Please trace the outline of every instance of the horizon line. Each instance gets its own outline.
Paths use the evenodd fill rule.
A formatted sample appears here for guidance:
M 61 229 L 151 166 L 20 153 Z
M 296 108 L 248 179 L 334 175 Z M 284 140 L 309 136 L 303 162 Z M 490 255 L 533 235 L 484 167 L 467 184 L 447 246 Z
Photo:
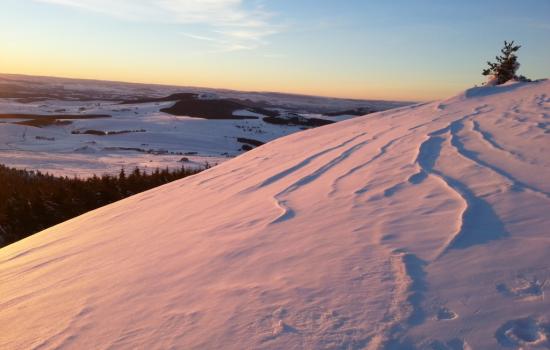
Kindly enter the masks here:
M 115 80 L 84 77 L 65 76 L 57 75 L 28 74 L 22 73 L 12 73 L 0 72 L 0 75 L 8 75 L 29 77 L 74 80 L 78 80 L 94 82 L 118 83 L 129 84 L 144 85 L 179 88 L 205 89 L 237 92 L 244 93 L 271 94 L 277 94 L 299 96 L 305 97 L 326 98 L 344 100 L 359 101 L 382 102 L 396 102 L 423 103 L 435 101 L 439 99 L 430 99 L 424 100 L 420 99 L 416 100 L 404 99 L 373 99 L 365 98 L 339 97 L 330 95 L 314 94 L 290 92 L 266 90 L 240 90 L 229 88 L 186 85 L 175 85 L 167 83 L 153 82 L 133 81 Z

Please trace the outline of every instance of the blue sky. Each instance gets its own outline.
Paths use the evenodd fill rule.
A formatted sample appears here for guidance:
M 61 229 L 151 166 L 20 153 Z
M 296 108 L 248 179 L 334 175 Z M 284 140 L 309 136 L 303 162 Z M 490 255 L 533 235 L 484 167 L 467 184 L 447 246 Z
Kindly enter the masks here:
M 394 1 L 352 0 L 345 1 L 313 0 L 49 0 L 2 0 L 0 15 L 0 41 L 3 49 L 0 58 L 0 72 L 229 88 L 247 90 L 264 90 L 359 98 L 426 100 L 445 97 L 484 80 L 480 73 L 487 60 L 492 60 L 505 40 L 515 40 L 523 46 L 519 53 L 522 74 L 534 78 L 548 77 L 550 68 L 550 0 L 500 1 L 495 0 L 475 1 L 398 0 Z

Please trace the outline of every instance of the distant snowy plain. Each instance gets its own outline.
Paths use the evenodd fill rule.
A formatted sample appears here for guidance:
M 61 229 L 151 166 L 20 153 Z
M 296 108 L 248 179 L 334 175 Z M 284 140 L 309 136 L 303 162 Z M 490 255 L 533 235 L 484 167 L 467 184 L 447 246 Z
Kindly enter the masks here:
M 200 94 L 204 98 L 230 98 L 267 104 L 283 112 L 298 112 L 307 117 L 323 118 L 337 121 L 353 117 L 349 115 L 325 117 L 321 113 L 347 110 L 363 106 L 377 111 L 407 104 L 399 102 L 348 100 L 284 94 L 243 92 L 222 90 L 119 83 L 10 75 L 0 75 L 0 114 L 62 115 L 67 114 L 85 117 L 89 115 L 105 115 L 111 118 L 80 119 L 43 127 L 16 124 L 25 118 L 0 118 L 0 163 L 15 167 L 48 172 L 53 174 L 84 177 L 104 173 L 117 173 L 122 168 L 131 169 L 137 167 L 147 171 L 157 168 L 202 167 L 206 164 L 215 165 L 243 153 L 243 143 L 239 142 L 239 137 L 265 142 L 305 129 L 298 125 L 276 125 L 267 123 L 262 120 L 263 115 L 245 110 L 234 111 L 236 116 L 252 117 L 257 119 L 214 120 L 170 115 L 159 110 L 174 105 L 175 101 L 126 104 L 120 102 L 141 97 L 164 97 L 174 93 L 188 92 Z M 84 134 L 88 130 L 112 133 L 108 135 Z M 126 133 L 120 131 L 136 131 Z

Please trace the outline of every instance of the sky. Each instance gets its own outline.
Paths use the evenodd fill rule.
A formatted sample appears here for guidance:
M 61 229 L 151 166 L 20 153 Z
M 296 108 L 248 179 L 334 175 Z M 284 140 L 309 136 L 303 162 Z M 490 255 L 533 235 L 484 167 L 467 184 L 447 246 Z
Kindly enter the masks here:
M 10 73 L 233 89 L 251 91 L 274 91 L 351 98 L 423 101 L 447 97 L 486 80 L 479 73 L 499 51 L 504 40 L 514 40 L 523 46 L 519 52 L 520 72 L 529 78 L 546 78 L 550 76 L 550 0 L 544 0 L 392 0 L 50 0 L 0 0 L 0 73 Z

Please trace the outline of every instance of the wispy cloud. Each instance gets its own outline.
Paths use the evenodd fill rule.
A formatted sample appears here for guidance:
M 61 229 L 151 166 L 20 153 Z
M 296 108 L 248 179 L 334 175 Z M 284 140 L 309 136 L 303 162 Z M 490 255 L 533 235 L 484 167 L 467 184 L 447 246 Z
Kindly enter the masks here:
M 211 37 L 194 34 L 190 33 L 183 32 L 180 34 L 186 37 L 191 38 L 196 40 L 214 42 L 220 42 L 219 39 Z
M 282 27 L 272 23 L 274 15 L 257 2 L 251 4 L 245 0 L 33 0 L 41 2 L 74 7 L 107 15 L 125 20 L 175 23 L 183 25 L 196 24 L 204 24 L 208 31 L 206 34 L 182 33 L 186 37 L 210 42 L 221 50 L 250 50 L 267 44 L 267 38 L 281 31 Z

